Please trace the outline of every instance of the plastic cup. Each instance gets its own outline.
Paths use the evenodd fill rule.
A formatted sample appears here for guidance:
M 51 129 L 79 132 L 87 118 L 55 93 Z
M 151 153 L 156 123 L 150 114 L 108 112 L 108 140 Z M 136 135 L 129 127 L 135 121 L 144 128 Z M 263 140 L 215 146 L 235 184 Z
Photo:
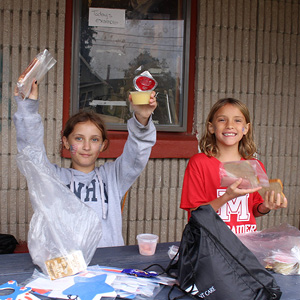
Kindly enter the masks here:
M 153 91 L 134 91 L 130 92 L 132 99 L 133 104 L 138 105 L 142 105 L 149 104 L 150 100 L 150 96 L 152 92 Z
M 139 247 L 139 252 L 141 255 L 150 256 L 155 254 L 158 237 L 157 235 L 153 234 L 143 233 L 145 234 L 141 234 L 137 235 L 137 239 Z

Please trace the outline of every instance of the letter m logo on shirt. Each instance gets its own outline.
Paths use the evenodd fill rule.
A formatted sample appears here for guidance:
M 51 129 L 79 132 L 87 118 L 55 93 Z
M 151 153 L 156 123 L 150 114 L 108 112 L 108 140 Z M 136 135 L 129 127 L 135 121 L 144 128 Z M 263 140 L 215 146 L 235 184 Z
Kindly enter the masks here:
M 220 208 L 217 212 L 224 222 L 230 222 L 231 220 L 231 215 L 236 213 L 237 217 L 237 221 L 249 221 L 250 219 L 250 215 L 249 211 L 248 202 L 249 194 L 246 194 L 246 195 L 235 198 L 229 201 Z M 223 195 L 226 191 L 227 190 L 222 189 L 218 189 L 217 192 L 217 197 L 219 197 Z

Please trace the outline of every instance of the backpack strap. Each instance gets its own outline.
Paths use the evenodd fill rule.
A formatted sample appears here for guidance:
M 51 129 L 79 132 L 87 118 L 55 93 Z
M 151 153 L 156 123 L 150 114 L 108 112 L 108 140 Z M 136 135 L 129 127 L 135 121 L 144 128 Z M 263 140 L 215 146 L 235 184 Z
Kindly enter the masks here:
M 193 292 L 194 286 L 193 284 L 190 291 L 187 291 L 179 286 L 178 284 L 174 284 L 171 288 L 169 292 L 168 293 L 168 300 L 177 300 L 182 298 L 183 297 L 188 296 L 193 299 L 197 300 L 201 299 L 198 297 L 191 293 Z M 181 293 L 182 291 L 182 295 L 178 296 L 174 298 L 171 298 L 171 294 L 174 290 L 176 287 Z
M 178 261 L 179 260 L 175 261 L 176 259 L 179 255 L 179 248 L 177 252 L 175 255 L 171 260 L 166 268 L 163 267 L 159 264 L 152 264 L 147 267 L 143 269 L 145 271 L 149 269 L 154 266 L 157 266 L 163 271 L 157 275 L 167 274 L 169 277 L 176 278 L 177 278 L 177 275 L 175 275 L 170 271 L 175 270 L 179 269 L 178 268 Z

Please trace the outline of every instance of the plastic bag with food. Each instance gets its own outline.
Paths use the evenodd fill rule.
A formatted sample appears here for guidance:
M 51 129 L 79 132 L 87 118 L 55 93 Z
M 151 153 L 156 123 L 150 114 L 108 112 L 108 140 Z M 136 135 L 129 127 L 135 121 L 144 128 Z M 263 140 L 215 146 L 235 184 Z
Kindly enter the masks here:
M 247 189 L 254 188 L 263 186 L 268 188 L 269 184 L 269 180 L 267 175 L 257 160 L 242 160 L 238 161 L 225 162 L 220 164 L 220 172 L 221 186 L 224 187 L 230 186 L 233 183 L 240 178 L 242 178 L 242 181 L 238 188 Z
M 300 245 L 298 242 L 299 246 L 295 246 L 291 249 L 287 251 L 277 250 L 272 251 L 271 255 L 269 256 L 264 260 L 266 264 L 266 268 L 269 268 L 278 273 L 285 275 L 300 275 Z M 300 239 L 297 241 L 300 242 Z
M 19 153 L 17 157 L 18 169 L 26 176 L 31 203 L 34 213 L 30 222 L 30 226 L 28 234 L 28 248 L 34 264 L 38 265 L 44 273 L 53 279 L 75 274 L 86 269 L 92 258 L 102 235 L 102 231 L 101 222 L 96 212 L 78 199 L 75 194 L 60 181 L 54 172 L 46 162 L 46 158 L 41 148 L 28 146 Z
M 45 50 L 37 55 L 31 62 L 24 71 L 19 78 L 17 83 L 18 91 L 18 92 L 23 99 L 28 98 L 28 97 L 30 93 L 32 83 L 34 79 L 39 83 L 41 82 L 47 72 L 55 65 L 56 61 L 52 56 L 46 48 Z
M 285 275 L 300 275 L 300 232 L 297 228 L 287 224 L 281 224 L 281 225 L 260 231 L 242 234 L 237 235 L 244 244 L 257 258 L 264 267 L 271 269 L 275 272 Z

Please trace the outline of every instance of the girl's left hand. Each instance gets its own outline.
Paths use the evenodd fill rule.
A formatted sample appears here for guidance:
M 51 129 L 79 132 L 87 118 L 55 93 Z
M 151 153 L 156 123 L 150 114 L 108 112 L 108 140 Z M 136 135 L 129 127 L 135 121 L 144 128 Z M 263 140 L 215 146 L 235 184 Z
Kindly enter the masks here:
M 145 126 L 148 124 L 149 117 L 150 117 L 153 112 L 156 108 L 157 107 L 157 103 L 155 95 L 156 95 L 155 91 L 152 91 L 149 104 L 145 105 L 134 105 L 132 102 L 132 98 L 130 94 L 129 97 L 129 101 L 131 102 L 131 106 L 134 112 L 135 112 L 135 116 L 139 122 Z
M 276 196 L 274 191 L 266 191 L 264 198 L 264 202 L 263 203 L 259 208 L 260 211 L 263 212 L 271 210 L 276 210 L 280 208 L 286 208 L 288 204 L 287 198 L 285 197 L 284 196 L 282 201 L 281 194 L 277 192 Z

